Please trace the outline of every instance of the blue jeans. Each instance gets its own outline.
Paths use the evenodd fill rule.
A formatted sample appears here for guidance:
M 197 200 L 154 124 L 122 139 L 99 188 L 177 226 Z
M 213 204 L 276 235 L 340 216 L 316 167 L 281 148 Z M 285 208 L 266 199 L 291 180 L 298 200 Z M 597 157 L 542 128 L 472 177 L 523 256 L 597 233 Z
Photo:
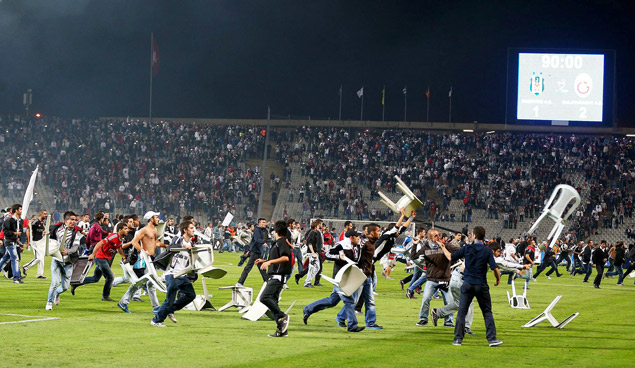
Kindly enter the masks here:
M 73 270 L 73 265 L 70 263 L 65 263 L 56 259 L 51 258 L 51 282 L 48 295 L 48 302 L 52 303 L 57 295 L 61 294 L 68 289 Z
M 454 302 L 451 294 L 444 291 L 440 289 L 440 283 L 435 281 L 428 280 L 424 288 L 422 299 L 422 303 L 420 311 L 419 318 L 421 320 L 427 321 L 430 307 L 430 302 L 433 296 L 437 291 L 441 291 L 445 306 Z M 445 323 L 447 324 L 452 323 L 453 319 L 452 315 L 445 316 Z
M 234 252 L 235 251 L 235 247 L 231 239 L 224 239 L 224 242 L 222 246 L 221 247 L 221 251 L 227 250 L 228 251 Z
M 176 311 L 181 309 L 190 303 L 195 299 L 196 294 L 191 282 L 187 276 L 181 276 L 175 279 L 172 274 L 165 277 L 167 291 L 165 300 L 152 320 L 157 323 L 163 322 L 168 315 L 173 313 Z M 179 298 L 176 299 L 178 292 Z
M 586 264 L 583 264 L 582 267 L 584 271 L 583 271 L 585 274 L 584 282 L 588 281 L 589 278 L 592 273 L 593 269 L 591 262 Z
M 623 282 L 624 274 L 622 267 L 622 265 L 615 265 L 615 271 L 606 273 L 606 276 L 612 276 L 619 275 L 617 284 L 621 284 Z
M 85 278 L 84 282 L 78 286 L 99 282 L 103 274 L 105 281 L 102 293 L 102 299 L 109 298 L 112 285 L 114 279 L 114 275 L 110 267 L 109 263 L 107 259 L 102 259 L 96 258 L 94 259 L 96 267 L 93 276 Z
M 355 297 L 357 292 L 351 296 L 347 296 L 336 286 L 334 286 L 333 291 L 328 297 L 318 300 L 308 305 L 304 309 L 304 313 L 310 315 L 319 311 L 336 306 L 340 301 L 340 300 L 344 302 L 344 307 L 341 312 L 337 314 L 336 320 L 339 322 L 346 320 L 348 321 L 348 331 L 355 330 L 358 324 L 355 314 Z
M 360 292 L 358 291 L 359 295 L 365 306 L 365 320 L 366 326 L 370 326 L 376 324 L 377 317 L 376 314 L 376 307 L 374 297 L 373 276 L 367 278 L 363 284 Z
M 6 261 L 10 259 L 12 270 L 13 280 L 17 280 L 21 278 L 21 273 L 19 265 L 19 260 L 17 251 L 17 247 L 15 243 L 9 243 L 5 247 L 5 252 L 0 261 L 0 268 L 3 268 Z
M 427 281 L 427 272 L 422 271 L 419 267 L 415 267 L 413 274 L 413 277 L 409 287 L 407 288 L 411 291 L 413 291 Z

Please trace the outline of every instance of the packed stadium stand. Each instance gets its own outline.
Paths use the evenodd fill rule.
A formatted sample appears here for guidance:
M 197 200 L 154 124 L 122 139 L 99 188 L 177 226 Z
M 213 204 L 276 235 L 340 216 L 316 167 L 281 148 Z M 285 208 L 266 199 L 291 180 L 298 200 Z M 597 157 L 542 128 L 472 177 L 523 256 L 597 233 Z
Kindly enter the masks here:
M 489 233 L 506 238 L 518 236 L 528 229 L 556 185 L 564 182 L 575 187 L 582 197 L 582 204 L 566 225 L 578 239 L 625 240 L 624 229 L 633 227 L 633 198 L 635 173 L 633 139 L 618 135 L 540 134 L 520 132 L 468 133 L 453 131 L 302 126 L 270 129 L 269 157 L 282 169 L 265 173 L 266 185 L 261 189 L 260 166 L 247 167 L 246 162 L 262 160 L 265 139 L 263 127 L 251 125 L 212 125 L 171 121 L 145 121 L 121 119 L 101 120 L 45 118 L 26 121 L 20 118 L 4 117 L 0 141 L 0 149 L 5 159 L 0 163 L 1 208 L 20 202 L 31 173 L 39 164 L 41 171 L 32 208 L 63 211 L 71 208 L 83 214 L 106 210 L 112 213 L 141 213 L 152 208 L 174 216 L 194 212 L 202 222 L 222 218 L 228 210 L 241 221 L 254 219 L 260 193 L 274 205 L 272 219 L 292 217 L 306 224 L 313 217 L 365 220 L 392 220 L 398 217 L 381 204 L 377 195 L 379 189 L 393 199 L 402 196 L 395 188 L 394 176 L 398 175 L 425 204 L 418 210 L 417 220 L 459 231 L 468 223 L 484 225 Z M 538 236 L 551 228 L 541 227 Z

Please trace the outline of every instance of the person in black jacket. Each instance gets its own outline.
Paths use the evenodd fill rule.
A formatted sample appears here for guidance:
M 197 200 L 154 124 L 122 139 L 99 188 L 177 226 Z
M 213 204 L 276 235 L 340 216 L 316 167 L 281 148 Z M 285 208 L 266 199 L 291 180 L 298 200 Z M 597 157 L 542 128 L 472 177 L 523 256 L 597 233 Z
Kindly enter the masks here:
M 265 239 L 265 231 L 266 219 L 262 218 L 258 218 L 258 225 L 255 229 L 250 243 L 248 252 L 249 258 L 247 265 L 245 266 L 236 286 L 242 286 L 254 265 L 256 260 L 260 259 L 263 251 Z M 266 282 L 265 271 L 260 268 L 259 270 L 264 281 Z
M 13 282 L 19 284 L 23 284 L 19 263 L 18 253 L 19 239 L 22 234 L 20 224 L 21 223 L 22 205 L 18 204 L 14 204 L 11 209 L 12 216 L 4 221 L 2 228 L 5 236 L 4 240 L 5 252 L 4 256 L 0 260 L 0 269 L 2 269 L 6 261 L 10 260 L 12 272 Z
M 30 241 L 31 243 L 40 241 L 43 238 L 46 224 L 47 212 L 46 210 L 41 210 L 37 219 L 31 223 Z M 22 268 L 25 277 L 27 276 L 27 272 L 32 266 L 37 265 L 37 279 L 45 279 L 47 278 L 43 275 L 44 271 L 44 254 L 36 249 L 37 247 L 33 246 L 34 258 Z
M 616 243 L 615 250 L 615 259 L 614 261 L 615 271 L 611 272 L 607 272 L 606 276 L 613 276 L 618 275 L 618 279 L 617 286 L 623 286 L 624 273 L 622 269 L 625 259 L 626 251 L 625 244 L 622 240 Z
M 295 275 L 296 284 L 298 284 L 300 279 L 306 275 L 307 277 L 304 283 L 304 287 L 311 288 L 315 286 L 324 286 L 319 283 L 321 275 L 323 261 L 322 256 L 324 241 L 322 231 L 323 223 L 321 219 L 316 219 L 311 224 L 311 229 L 307 234 L 305 238 L 306 246 L 306 251 L 309 256 L 309 265 L 301 272 Z M 310 283 L 315 280 L 314 284 Z
M 336 306 L 340 301 L 344 301 L 344 314 L 348 324 L 341 320 L 337 320 L 339 327 L 348 327 L 348 332 L 359 332 L 365 329 L 365 327 L 358 326 L 357 319 L 355 315 L 355 300 L 354 295 L 348 296 L 343 293 L 339 287 L 334 286 L 332 293 L 327 297 L 316 301 L 304 307 L 303 312 L 303 320 L 306 325 L 308 320 L 312 314 L 322 310 Z M 339 242 L 326 253 L 326 257 L 334 262 L 333 271 L 333 277 L 335 278 L 340 269 L 348 263 L 347 258 L 354 262 L 358 262 L 361 255 L 359 247 L 360 235 L 356 230 L 351 229 L 347 231 L 345 239 Z
M 557 266 L 555 262 L 555 254 L 552 248 L 550 248 L 546 243 L 545 246 L 544 255 L 542 261 L 536 272 L 533 276 L 534 280 L 548 267 L 552 267 L 546 274 L 546 278 L 550 280 L 550 274 L 556 272 L 557 277 L 561 277 L 563 275 L 558 272 Z
M 284 337 L 288 335 L 287 330 L 289 322 L 289 316 L 280 310 L 278 303 L 279 297 L 285 281 L 285 276 L 289 274 L 292 270 L 291 259 L 291 245 L 288 240 L 289 235 L 286 221 L 278 221 L 274 223 L 275 241 L 272 245 L 269 254 L 269 260 L 258 259 L 254 262 L 259 267 L 261 271 L 267 270 L 267 285 L 261 294 L 260 301 L 269 308 L 273 315 L 277 325 L 276 331 L 268 337 Z
M 581 253 L 581 257 L 582 267 L 584 271 L 585 275 L 583 282 L 587 283 L 593 269 L 591 263 L 592 250 L 595 248 L 593 241 L 589 241 L 588 245 L 585 246 Z
M 623 277 L 622 278 L 622 282 L 634 269 L 635 271 L 635 245 L 631 244 L 629 247 L 628 255 L 630 259 L 630 263 L 628 269 L 624 273 Z
M 604 266 L 606 262 L 608 257 L 606 247 L 606 241 L 602 241 L 601 246 L 596 246 L 595 250 L 593 251 L 592 258 L 593 265 L 597 272 L 597 274 L 594 280 L 594 286 L 596 289 L 600 289 L 600 284 L 603 277 L 604 271 Z

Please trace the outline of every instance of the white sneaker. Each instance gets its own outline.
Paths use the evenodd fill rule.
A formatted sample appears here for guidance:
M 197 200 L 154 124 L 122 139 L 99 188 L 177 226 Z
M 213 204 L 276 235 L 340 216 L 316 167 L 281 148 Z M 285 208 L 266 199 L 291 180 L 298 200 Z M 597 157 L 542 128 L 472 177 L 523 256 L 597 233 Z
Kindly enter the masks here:
M 243 287 L 243 284 L 238 282 L 235 284 L 235 287 Z
M 547 279 L 550 280 L 551 280 L 551 277 L 550 276 L 546 276 Z
M 288 285 L 286 284 L 284 284 L 283 287 L 284 291 L 285 290 L 289 289 Z
M 49 310 L 49 311 L 53 309 L 53 304 L 51 302 L 47 302 L 46 305 L 45 310 Z
M 537 283 L 537 280 L 534 278 L 532 278 L 532 281 Z
M 166 327 L 163 323 L 159 322 L 158 323 L 151 320 L 151 325 L 157 327 Z
M 167 316 L 173 323 L 177 323 L 178 322 L 173 313 L 169 314 Z
M 60 303 L 60 295 L 58 294 L 56 294 L 56 296 L 54 300 L 54 305 L 59 305 Z

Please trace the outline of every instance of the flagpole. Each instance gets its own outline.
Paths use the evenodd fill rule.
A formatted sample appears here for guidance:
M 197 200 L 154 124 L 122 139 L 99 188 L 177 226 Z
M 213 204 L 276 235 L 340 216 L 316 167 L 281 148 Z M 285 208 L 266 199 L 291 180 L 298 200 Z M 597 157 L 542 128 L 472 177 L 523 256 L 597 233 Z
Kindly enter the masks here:
M 452 85 L 450 90 L 449 97 L 449 123 L 451 123 L 451 119 L 452 105 Z
M 361 105 L 360 121 L 363 121 L 363 107 L 364 101 L 363 86 L 362 88 Z
M 342 85 L 340 86 L 339 95 L 339 121 L 343 120 L 342 119 L 341 117 L 342 105 L 342 93 L 343 95 Z
M 150 49 L 151 51 L 150 56 L 151 54 L 150 61 L 150 89 L 149 110 L 149 119 L 151 123 L 152 121 L 152 101 L 153 81 L 153 43 L 154 45 L 153 36 L 153 32 L 151 32 L 151 38 Z
M 385 84 L 382 91 L 382 122 L 385 121 Z
M 404 122 L 408 121 L 407 120 L 407 85 L 404 89 Z
M 426 122 L 429 122 L 429 85 L 426 93 L 427 101 L 427 107 Z

